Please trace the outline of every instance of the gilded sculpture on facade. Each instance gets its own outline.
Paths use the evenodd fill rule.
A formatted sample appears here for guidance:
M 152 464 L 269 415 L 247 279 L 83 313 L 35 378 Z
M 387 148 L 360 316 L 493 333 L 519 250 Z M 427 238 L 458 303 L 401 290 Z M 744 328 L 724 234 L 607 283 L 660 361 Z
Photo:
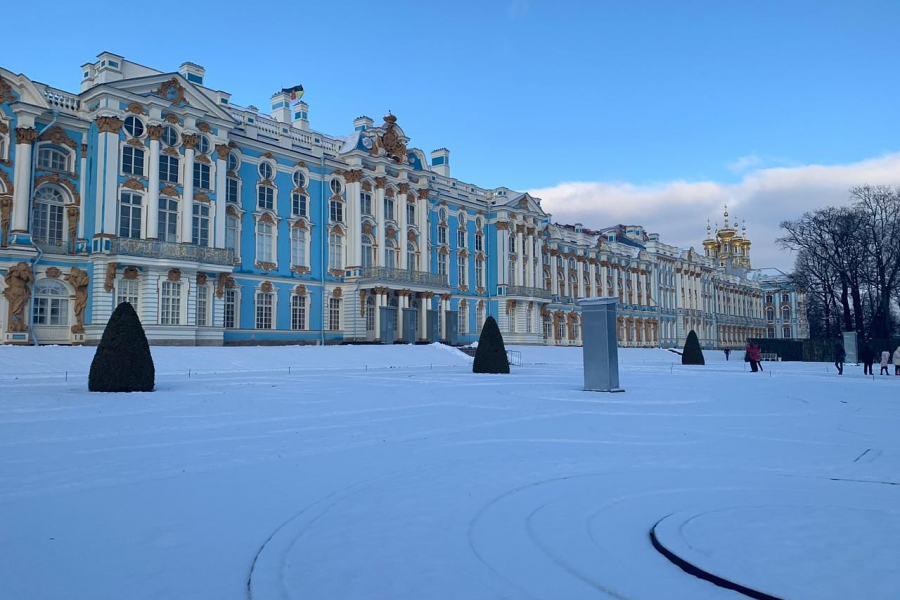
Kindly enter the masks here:
M 6 197 L 0 197 L 0 245 L 6 246 L 8 243 L 9 229 L 11 218 L 11 212 L 13 204 L 13 200 L 11 196 Z
M 87 272 L 77 267 L 72 267 L 70 273 L 65 279 L 75 289 L 74 315 L 76 323 L 71 328 L 72 333 L 84 333 L 84 314 L 87 302 L 87 298 L 89 279 Z
M 25 310 L 29 302 L 31 295 L 29 284 L 33 283 L 34 279 L 30 265 L 25 262 L 20 262 L 10 268 L 4 277 L 7 288 L 2 292 L 8 303 L 9 309 L 8 331 L 13 332 L 23 332 L 28 331 L 28 325 L 25 318 Z
M 370 139 L 371 143 L 370 154 L 374 156 L 379 156 L 384 155 L 390 158 L 395 162 L 399 164 L 405 164 L 407 161 L 407 149 L 399 128 L 396 124 L 397 117 L 389 113 L 384 118 L 383 132 L 374 134 Z

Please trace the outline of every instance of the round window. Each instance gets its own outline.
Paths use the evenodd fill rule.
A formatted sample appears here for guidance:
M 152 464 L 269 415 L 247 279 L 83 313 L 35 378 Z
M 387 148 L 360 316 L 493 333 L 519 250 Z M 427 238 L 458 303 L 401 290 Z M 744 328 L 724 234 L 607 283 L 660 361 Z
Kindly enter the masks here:
M 170 146 L 176 146 L 179 141 L 179 137 L 178 133 L 176 129 L 170 125 L 166 125 L 161 140 L 165 145 Z
M 124 122 L 124 127 L 129 136 L 136 138 L 141 137 L 144 132 L 144 126 L 141 120 L 134 116 L 127 116 Z
M 239 166 L 239 162 L 238 157 L 233 153 L 229 153 L 227 160 L 227 171 L 237 172 Z
M 446 209 L 442 208 L 441 208 L 439 212 L 439 217 L 441 222 L 446 222 L 447 217 L 447 213 Z
M 204 154 L 208 154 L 211 149 L 211 145 L 209 140 L 207 136 L 201 134 L 198 138 L 198 142 L 197 149 L 200 153 Z
M 266 162 L 261 162 L 258 171 L 260 175 L 263 179 L 270 180 L 272 179 L 274 170 L 270 164 Z
M 342 194 L 342 185 L 339 179 L 332 179 L 330 183 L 330 187 L 333 194 L 338 195 Z
M 292 175 L 292 180 L 294 184 L 295 188 L 304 188 L 306 184 L 306 177 L 302 171 L 295 171 Z

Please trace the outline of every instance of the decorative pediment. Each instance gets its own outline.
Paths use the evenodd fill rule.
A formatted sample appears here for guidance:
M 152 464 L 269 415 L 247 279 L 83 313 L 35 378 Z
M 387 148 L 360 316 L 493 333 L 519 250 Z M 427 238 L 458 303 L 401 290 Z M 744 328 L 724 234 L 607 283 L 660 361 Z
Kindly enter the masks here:
M 503 206 L 507 206 L 518 210 L 546 215 L 546 214 L 541 207 L 537 199 L 536 199 L 526 192 L 509 199 Z
M 48 141 L 53 144 L 59 146 L 67 146 L 76 151 L 80 145 L 70 137 L 66 133 L 60 126 L 55 126 L 40 133 L 39 141 Z

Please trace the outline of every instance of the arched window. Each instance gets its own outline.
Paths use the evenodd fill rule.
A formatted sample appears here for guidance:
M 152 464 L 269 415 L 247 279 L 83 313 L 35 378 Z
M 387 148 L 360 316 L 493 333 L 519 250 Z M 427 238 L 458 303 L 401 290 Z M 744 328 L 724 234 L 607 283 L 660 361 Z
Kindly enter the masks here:
M 329 252 L 329 269 L 334 270 L 343 270 L 343 238 L 341 234 L 336 232 L 329 233 L 329 244 L 328 248 Z
M 570 296 L 577 298 L 579 295 L 579 289 L 577 277 L 577 273 L 570 273 L 569 279 L 570 291 Z
M 388 238 L 385 240 L 386 260 L 386 267 L 390 269 L 395 269 L 399 267 L 399 253 L 397 243 L 392 238 Z
M 480 333 L 484 323 L 485 319 L 485 309 L 484 304 L 480 302 L 476 307 L 476 321 L 475 325 L 476 327 L 476 331 Z
M 160 241 L 173 243 L 178 241 L 178 201 L 173 198 L 161 196 L 159 200 L 158 219 L 158 235 Z
M 791 311 L 790 307 L 786 306 L 785 306 L 781 308 L 782 314 L 782 320 L 785 321 L 790 321 L 791 315 Z
M 59 189 L 53 186 L 41 186 L 35 193 L 34 200 L 33 231 L 34 237 L 40 241 L 51 243 L 58 243 L 63 241 L 64 206 L 65 197 Z
M 256 238 L 256 261 L 259 263 L 273 263 L 274 228 L 273 223 L 261 220 L 257 223 Z
M 54 147 L 45 145 L 40 147 L 37 164 L 39 169 L 58 171 L 66 171 L 70 170 L 68 167 L 70 153 Z
M 790 326 L 786 325 L 787 326 L 783 326 L 783 332 L 782 330 L 783 338 L 786 339 L 790 339 L 792 336 L 792 330 Z
M 548 290 L 552 290 L 552 283 L 551 274 L 549 269 L 544 269 L 543 274 L 544 289 Z
M 225 240 L 225 248 L 233 251 L 236 257 L 239 253 L 239 243 L 238 245 L 240 222 L 239 217 L 235 214 L 230 213 L 226 215 Z
M 411 241 L 407 241 L 407 269 L 410 271 L 418 271 L 418 261 L 417 248 L 415 243 Z
M 374 262 L 373 241 L 372 237 L 367 234 L 363 234 L 361 238 L 362 250 L 362 268 L 372 268 Z
M 369 295 L 366 299 L 365 313 L 366 315 L 366 330 L 374 332 L 375 330 L 375 304 L 373 296 Z
M 461 301 L 458 308 L 458 332 L 465 335 L 468 331 L 468 306 L 465 301 Z
M 768 321 L 774 321 L 775 316 L 775 312 L 773 307 L 767 307 L 766 312 L 766 316 Z
M 37 282 L 34 287 L 33 325 L 62 326 L 68 325 L 68 291 L 62 283 L 53 279 L 46 279 Z

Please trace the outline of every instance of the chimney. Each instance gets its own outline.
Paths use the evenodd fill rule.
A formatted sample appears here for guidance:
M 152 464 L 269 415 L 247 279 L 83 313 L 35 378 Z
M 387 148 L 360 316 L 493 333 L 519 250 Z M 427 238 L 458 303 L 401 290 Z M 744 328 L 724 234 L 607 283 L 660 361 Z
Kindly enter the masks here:
M 309 105 L 304 101 L 300 101 L 294 106 L 293 113 L 293 119 L 294 125 L 305 131 L 309 131 L 309 124 L 308 115 Z
M 179 69 L 179 73 L 190 82 L 200 85 L 204 85 L 205 74 L 205 70 L 202 66 L 189 62 L 183 62 Z
M 431 152 L 431 170 L 443 176 L 450 177 L 449 157 L 450 151 L 444 147 Z
M 361 116 L 355 119 L 353 123 L 355 131 L 363 131 L 370 128 L 374 127 L 374 121 L 370 118 L 365 116 Z
M 278 122 L 287 124 L 291 122 L 291 117 L 290 94 L 283 91 L 271 95 L 271 117 Z

